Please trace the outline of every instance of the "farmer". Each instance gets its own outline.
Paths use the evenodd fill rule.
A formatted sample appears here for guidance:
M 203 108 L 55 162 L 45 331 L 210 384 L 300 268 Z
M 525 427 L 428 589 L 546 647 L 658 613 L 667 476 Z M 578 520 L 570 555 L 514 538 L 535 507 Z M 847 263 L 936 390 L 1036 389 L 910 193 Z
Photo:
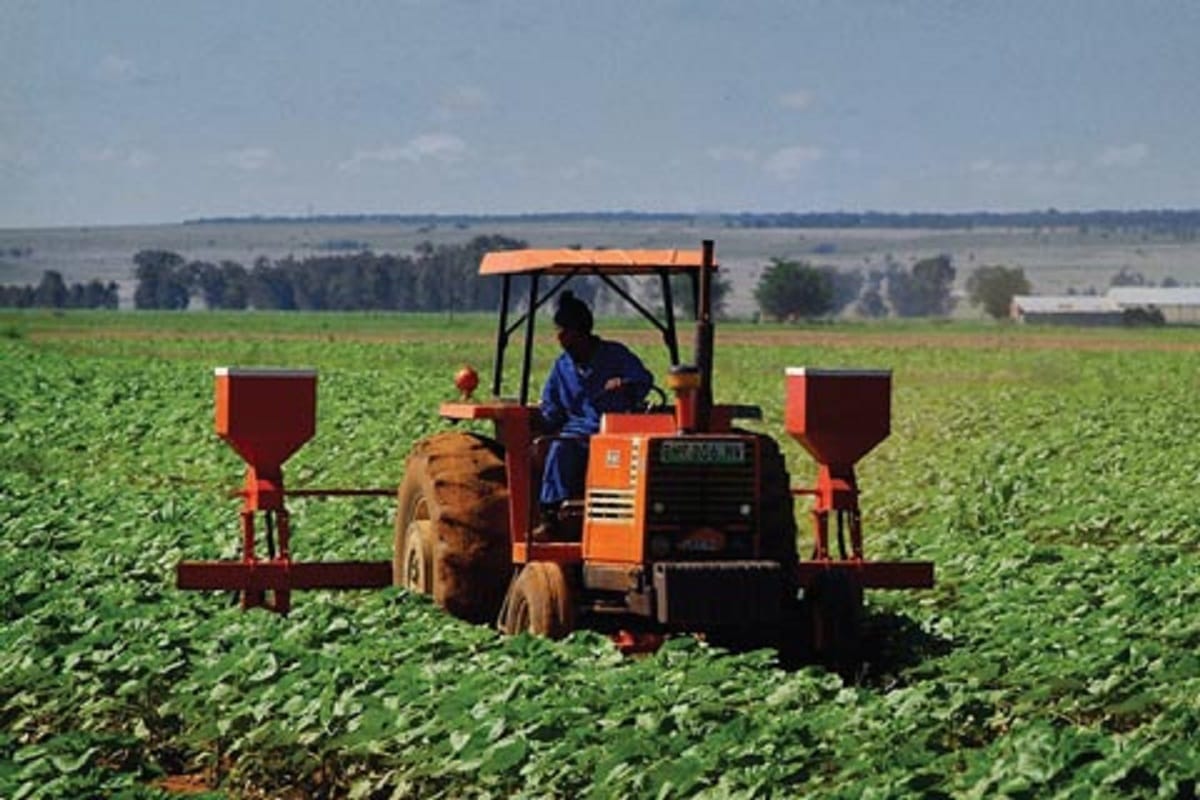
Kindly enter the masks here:
M 557 359 L 543 388 L 540 405 L 542 430 L 561 437 L 552 441 L 547 453 L 540 494 L 542 522 L 534 531 L 534 538 L 541 540 L 560 538 L 559 511 L 563 500 L 583 495 L 589 437 L 599 431 L 601 414 L 630 411 L 643 401 L 653 383 L 653 378 L 636 355 L 620 343 L 603 339 L 592 333 L 593 319 L 590 308 L 570 291 L 563 291 L 554 318 L 558 341 L 564 352 Z

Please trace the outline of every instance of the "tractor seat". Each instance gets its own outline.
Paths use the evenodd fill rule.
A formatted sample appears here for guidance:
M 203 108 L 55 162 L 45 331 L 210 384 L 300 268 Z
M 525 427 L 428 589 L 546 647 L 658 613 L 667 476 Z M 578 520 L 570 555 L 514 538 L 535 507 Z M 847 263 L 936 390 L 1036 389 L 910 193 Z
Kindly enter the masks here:
M 580 541 L 582 537 L 582 530 L 585 511 L 585 500 L 581 498 L 573 498 L 562 501 L 558 509 L 559 529 L 559 534 L 564 541 Z
M 536 541 L 542 542 L 557 541 L 580 541 L 582 537 L 582 525 L 586 502 L 582 499 L 568 499 L 561 502 L 554 515 L 534 528 L 532 538 Z

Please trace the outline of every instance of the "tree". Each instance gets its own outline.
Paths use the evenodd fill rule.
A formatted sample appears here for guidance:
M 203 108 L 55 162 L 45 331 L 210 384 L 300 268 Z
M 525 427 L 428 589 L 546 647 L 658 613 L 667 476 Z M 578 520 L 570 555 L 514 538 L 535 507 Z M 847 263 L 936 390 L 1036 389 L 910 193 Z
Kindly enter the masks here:
M 856 269 L 844 271 L 832 266 L 824 266 L 819 269 L 828 275 L 832 289 L 832 301 L 831 312 L 836 315 L 856 300 L 862 292 L 865 280 L 861 271 Z
M 1165 317 L 1162 310 L 1152 305 L 1147 307 L 1136 306 L 1124 309 L 1122 313 L 1122 320 L 1124 325 L 1133 327 L 1154 326 L 1161 326 L 1165 324 Z
M 1022 268 L 1011 268 L 1000 265 L 978 267 L 968 278 L 966 286 L 968 297 L 972 305 L 981 306 L 987 314 L 996 319 L 1006 318 L 1009 314 L 1012 299 L 1015 295 L 1030 294 L 1032 287 Z
M 807 263 L 774 258 L 759 278 L 754 294 L 757 302 L 763 313 L 779 321 L 801 317 L 815 317 L 830 312 L 833 301 L 833 288 L 830 276 Z
M 855 313 L 868 318 L 881 318 L 887 315 L 888 309 L 883 296 L 883 285 L 885 274 L 878 270 L 871 270 L 865 281 L 865 285 L 858 297 L 853 309 Z
M 940 255 L 935 257 L 921 260 L 914 265 L 912 271 L 925 314 L 934 315 L 948 315 L 954 306 L 951 291 L 956 274 L 949 255 Z
M 677 319 L 694 319 L 695 305 L 698 299 L 693 289 L 692 277 L 682 274 L 675 274 L 669 278 L 673 309 Z M 712 313 L 718 317 L 724 315 L 733 284 L 719 272 L 712 272 L 709 288 Z M 661 311 L 664 305 L 661 279 L 644 280 L 643 296 L 656 311 Z M 599 295 L 603 296 L 606 288 L 602 283 Z M 626 306 L 622 299 L 618 305 Z M 698 292 L 698 274 L 696 287 Z
M 897 316 L 904 317 L 919 316 L 921 313 L 920 302 L 911 273 L 905 270 L 897 263 L 889 262 L 882 284 L 884 302 L 888 309 Z
M 225 307 L 224 299 L 227 289 L 225 273 L 221 268 L 211 262 L 192 261 L 183 269 L 188 281 L 189 294 L 198 291 L 207 309 L 216 309 Z
M 33 306 L 35 301 L 35 288 L 30 285 L 13 285 L 0 287 L 0 305 L 7 307 L 29 308 Z
M 135 307 L 139 309 L 168 309 L 175 310 L 187 308 L 189 300 L 188 280 L 184 268 L 185 261 L 183 257 L 173 252 L 160 250 L 143 250 L 134 255 L 135 275 L 138 281 L 134 297 Z
M 905 272 L 894 264 L 889 266 L 886 283 L 888 302 L 896 315 L 903 317 L 926 316 L 942 316 L 948 314 L 952 308 L 951 288 L 956 274 L 948 255 L 940 255 L 919 261 L 913 266 L 911 272 Z
M 47 270 L 43 274 L 40 282 L 35 291 L 35 303 L 38 307 L 53 308 L 62 308 L 66 306 L 69 295 L 69 291 L 60 272 L 52 270 Z
M 247 297 L 249 304 L 258 309 L 269 309 L 292 310 L 296 308 L 293 296 L 293 288 L 287 276 L 279 266 L 273 266 L 267 257 L 261 256 L 256 259 L 248 276 Z
M 246 309 L 248 302 L 248 276 L 246 270 L 240 263 L 227 260 L 221 262 L 220 267 L 224 290 L 219 307 L 227 309 Z
M 118 309 L 118 287 L 115 282 L 103 283 L 97 279 L 92 279 L 83 288 L 83 306 L 89 308 L 99 308 Z
M 1126 266 L 1113 276 L 1110 281 L 1110 286 L 1115 287 L 1134 287 L 1151 286 L 1154 284 L 1147 280 L 1143 274 Z
M 134 302 L 138 308 L 187 308 L 191 295 L 200 296 L 209 308 L 307 310 L 403 309 L 408 310 L 491 310 L 498 304 L 501 288 L 499 281 L 482 279 L 476 274 L 483 252 L 524 247 L 525 243 L 501 236 L 478 237 L 465 244 L 435 246 L 427 242 L 417 246 L 415 259 L 409 256 L 378 255 L 367 250 L 352 254 L 319 256 L 297 259 L 290 255 L 275 261 L 265 256 L 258 257 L 249 271 L 233 260 L 216 264 L 200 261 L 185 262 L 181 256 L 167 251 L 145 250 L 136 255 L 138 285 Z

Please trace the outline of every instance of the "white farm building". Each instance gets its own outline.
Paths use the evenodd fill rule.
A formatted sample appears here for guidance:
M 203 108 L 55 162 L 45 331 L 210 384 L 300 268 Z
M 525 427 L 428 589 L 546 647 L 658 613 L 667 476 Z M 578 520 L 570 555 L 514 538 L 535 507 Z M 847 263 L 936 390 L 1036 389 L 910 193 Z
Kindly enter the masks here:
M 1011 315 L 1015 320 L 1033 323 L 1079 325 L 1118 325 L 1137 312 L 1160 313 L 1167 324 L 1200 324 L 1200 287 L 1164 288 L 1141 287 L 1112 287 L 1104 296 L 1088 295 L 1042 296 L 1030 295 L 1014 296 L 1011 306 Z
M 1106 296 L 1114 301 L 1122 310 L 1136 308 L 1149 309 L 1154 308 L 1162 312 L 1165 322 L 1169 324 L 1188 323 L 1193 324 L 1200 323 L 1200 288 L 1194 287 L 1162 288 L 1130 287 L 1115 287 L 1108 290 Z
M 1113 301 L 1104 296 L 1080 295 L 1046 296 L 1019 295 L 1012 298 L 1011 315 L 1017 321 L 1033 323 L 1073 325 L 1120 325 L 1122 321 L 1122 312 Z

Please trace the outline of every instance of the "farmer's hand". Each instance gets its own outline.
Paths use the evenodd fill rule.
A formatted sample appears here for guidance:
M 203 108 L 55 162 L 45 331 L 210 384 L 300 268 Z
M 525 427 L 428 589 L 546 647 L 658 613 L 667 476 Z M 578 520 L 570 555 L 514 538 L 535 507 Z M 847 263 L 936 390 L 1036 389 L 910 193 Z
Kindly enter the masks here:
M 612 377 L 604 385 L 604 389 L 606 392 L 611 391 L 615 391 L 619 389 L 625 384 L 621 377 Z

